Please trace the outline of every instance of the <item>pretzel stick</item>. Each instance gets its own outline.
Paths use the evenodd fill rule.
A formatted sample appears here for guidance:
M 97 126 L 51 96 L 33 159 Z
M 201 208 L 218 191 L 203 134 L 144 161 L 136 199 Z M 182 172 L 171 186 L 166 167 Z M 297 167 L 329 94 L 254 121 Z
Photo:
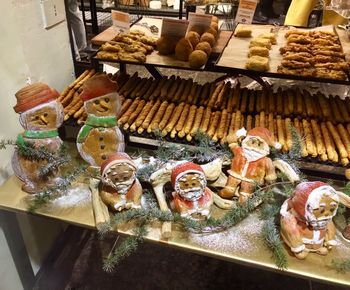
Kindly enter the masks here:
M 307 115 L 307 116 L 312 117 L 316 116 L 315 115 L 315 113 L 312 99 L 310 93 L 308 91 L 304 90 L 303 92 L 305 104 Z
M 180 103 L 175 109 L 168 124 L 167 124 L 165 128 L 162 132 L 163 137 L 164 136 L 168 133 L 172 131 L 179 119 L 185 105 L 184 103 Z
M 119 118 L 118 123 L 120 126 L 126 123 L 131 115 L 136 109 L 138 106 L 138 102 L 139 104 L 140 99 L 135 99 L 133 103 L 130 106 L 126 112 Z
M 130 99 L 126 99 L 122 104 L 122 106 L 121 110 L 119 114 L 119 116 L 122 116 L 130 106 L 133 102 L 134 101 Z
M 57 99 L 59 102 L 63 102 L 62 101 L 66 95 L 70 92 L 70 88 L 67 86 Z
M 77 123 L 80 125 L 85 123 L 87 116 L 86 112 L 84 110 L 84 112 L 78 120 Z
M 308 151 L 307 153 L 305 142 L 305 138 L 303 133 L 302 126 L 297 118 L 294 118 L 294 126 L 301 138 L 301 153 L 302 157 L 307 157 L 308 155 Z
M 160 122 L 165 112 L 169 102 L 165 101 L 163 102 L 162 102 L 154 117 L 150 123 L 150 124 L 147 129 L 147 132 L 150 133 L 156 129 L 158 129 L 159 125 Z
M 311 121 L 310 121 L 314 137 L 315 137 L 317 153 L 322 157 L 326 152 L 326 150 L 323 139 L 322 138 L 322 134 L 319 126 L 317 122 L 317 121 L 312 119 Z M 324 157 L 323 158 L 324 160 Z
M 123 95 L 124 91 L 128 90 L 132 87 L 134 86 L 134 82 L 137 77 L 138 73 L 136 71 L 127 81 L 119 90 L 120 91 L 118 91 L 120 95 Z
M 124 123 L 123 129 L 126 130 L 127 130 L 137 118 L 139 116 L 145 105 L 145 100 L 140 100 L 136 108 L 130 115 L 130 116 L 125 124 Z
M 202 106 L 198 108 L 195 115 L 195 120 L 194 120 L 192 128 L 188 135 L 186 137 L 187 141 L 191 142 L 192 138 L 197 131 L 198 129 L 199 131 L 200 126 L 204 113 L 204 107 Z
M 256 112 L 259 113 L 263 110 L 262 103 L 263 94 L 266 92 L 264 91 L 259 90 L 258 92 L 257 90 L 256 97 Z
M 221 113 L 220 111 L 216 111 L 215 113 L 212 113 L 212 119 L 210 123 L 209 129 L 208 130 L 207 134 L 211 139 L 214 136 L 216 129 L 219 124 Z
M 226 108 L 228 113 L 231 114 L 233 110 L 233 97 L 234 91 L 231 87 L 228 91 L 228 99 Z
M 344 126 L 342 124 L 338 124 L 337 127 L 341 140 L 342 140 L 345 147 L 346 153 L 347 151 L 348 156 L 350 156 L 350 137 Z
M 235 89 L 234 87 L 232 99 L 232 103 L 231 108 L 232 106 L 232 112 L 236 111 L 238 109 L 238 105 L 240 100 L 239 101 L 240 97 L 240 92 L 241 90 L 239 86 L 238 85 Z
M 186 122 L 183 127 L 181 131 L 178 133 L 178 137 L 183 138 L 185 135 L 190 133 L 195 117 L 196 112 L 197 108 L 195 105 L 192 105 L 190 108 L 190 109 Z
M 262 110 L 265 110 L 263 111 L 267 112 L 269 108 L 269 103 L 268 105 L 269 98 L 268 93 L 265 89 L 264 92 L 262 95 L 262 104 L 261 102 Z
M 81 100 L 79 100 L 69 111 L 67 114 L 68 116 L 68 118 L 73 115 L 83 106 L 84 102 Z
M 206 108 L 205 112 L 200 125 L 200 130 L 202 133 L 206 133 L 208 129 L 210 120 L 211 118 L 211 110 L 210 108 Z
M 288 106 L 289 114 L 293 114 L 294 110 L 294 98 L 295 100 L 294 92 L 292 90 L 288 90 L 287 92 Z
M 235 115 L 234 131 L 234 133 L 241 128 L 241 116 L 242 116 L 240 111 L 237 111 Z
M 214 107 L 214 106 L 219 94 L 223 88 L 224 87 L 224 83 L 222 82 L 220 82 L 216 87 L 213 93 L 210 97 L 208 103 L 208 105 L 207 106 L 211 108 Z
M 347 152 L 343 143 L 342 142 L 341 138 L 338 133 L 336 129 L 330 121 L 327 121 L 326 124 L 329 131 L 332 136 L 336 146 L 339 152 L 340 158 L 347 158 L 348 156 Z

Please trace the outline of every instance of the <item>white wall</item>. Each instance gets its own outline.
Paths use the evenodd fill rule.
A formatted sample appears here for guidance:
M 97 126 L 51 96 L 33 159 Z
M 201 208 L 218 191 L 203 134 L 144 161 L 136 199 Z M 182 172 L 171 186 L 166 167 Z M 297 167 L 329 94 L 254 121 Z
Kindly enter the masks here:
M 39 81 L 44 82 L 60 91 L 73 80 L 73 74 L 74 70 L 71 55 L 67 25 L 65 21 L 47 30 L 43 28 L 40 4 L 40 0 L 0 0 L 0 7 L 1 14 L 0 21 L 1 32 L 0 53 L 0 138 L 15 139 L 18 133 L 22 131 L 18 121 L 18 116 L 13 110 L 16 100 L 14 94 L 27 83 Z M 18 218 L 22 229 L 24 229 L 24 238 L 28 252 L 32 255 L 32 263 L 35 270 L 37 270 L 56 236 L 62 229 L 62 224 L 55 224 L 27 217 L 19 216 Z M 18 277 L 15 273 L 14 264 L 0 262 L 0 289 L 17 290 L 19 285 Z M 12 147 L 7 150 L 0 150 L 0 184 L 12 173 L 10 161 L 12 152 Z M 0 253 L 1 261 L 10 260 L 10 255 L 0 229 Z M 14 285 L 9 288 L 3 285 Z M 14 275 L 7 275 L 10 271 Z M 46 231 L 49 226 L 50 231 Z

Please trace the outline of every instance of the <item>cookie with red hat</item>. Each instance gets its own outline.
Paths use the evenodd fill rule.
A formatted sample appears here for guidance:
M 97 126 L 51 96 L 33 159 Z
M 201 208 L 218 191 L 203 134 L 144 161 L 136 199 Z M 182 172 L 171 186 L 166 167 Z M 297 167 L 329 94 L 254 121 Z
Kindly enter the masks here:
M 318 181 L 313 182 L 303 182 L 298 185 L 290 198 L 285 201 L 280 211 L 281 217 L 281 235 L 286 244 L 288 245 L 295 256 L 301 259 L 305 258 L 309 252 L 315 252 L 323 255 L 327 254 L 330 249 L 338 243 L 335 240 L 335 227 L 332 219 L 336 214 L 339 202 L 339 198 L 334 188 L 325 183 Z
M 209 217 L 212 204 L 213 204 L 213 198 L 212 193 L 209 188 L 206 187 L 207 184 L 204 172 L 200 166 L 192 162 L 185 162 L 174 167 L 171 174 L 171 181 L 174 189 L 173 198 L 175 210 L 181 214 L 181 216 L 197 219 Z
M 121 108 L 121 98 L 117 92 L 117 83 L 110 80 L 106 74 L 99 74 L 89 79 L 84 85 L 81 97 L 84 102 L 85 111 L 88 114 L 86 122 L 79 132 L 77 139 L 77 147 L 79 152 L 83 159 L 93 166 L 100 166 L 107 159 L 109 155 L 117 152 L 124 151 L 124 137 L 117 124 L 117 117 Z
M 100 191 L 100 196 L 104 203 L 114 210 L 120 211 L 120 210 L 132 208 L 140 208 L 142 191 L 142 188 L 140 183 L 136 176 L 137 167 L 128 154 L 121 152 L 110 155 L 106 161 L 102 163 L 101 167 L 102 187 Z

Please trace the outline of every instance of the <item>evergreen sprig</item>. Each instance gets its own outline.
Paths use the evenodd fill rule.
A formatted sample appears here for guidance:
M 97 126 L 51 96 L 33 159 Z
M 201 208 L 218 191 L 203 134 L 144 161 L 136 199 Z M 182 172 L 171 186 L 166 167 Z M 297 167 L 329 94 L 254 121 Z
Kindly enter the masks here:
M 350 259 L 333 259 L 331 263 L 331 268 L 332 268 L 338 272 L 343 273 L 349 272 L 350 270 Z
M 287 269 L 288 264 L 286 252 L 285 252 L 282 241 L 281 241 L 279 232 L 275 224 L 274 219 L 275 218 L 271 218 L 267 220 L 263 226 L 262 231 L 262 236 L 265 244 L 272 252 L 272 258 L 276 265 L 279 269 L 283 270 Z
M 342 191 L 343 193 L 349 196 L 350 196 L 350 182 L 347 182 L 344 187 Z

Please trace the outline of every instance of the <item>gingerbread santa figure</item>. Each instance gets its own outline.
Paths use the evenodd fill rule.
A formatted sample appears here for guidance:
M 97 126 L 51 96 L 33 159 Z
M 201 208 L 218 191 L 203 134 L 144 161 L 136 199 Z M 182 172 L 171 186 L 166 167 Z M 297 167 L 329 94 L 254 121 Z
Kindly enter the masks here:
M 183 217 L 187 217 L 197 219 L 201 219 L 209 217 L 212 204 L 213 204 L 213 196 L 211 191 L 208 187 L 203 169 L 198 165 L 191 162 L 185 162 L 174 167 L 171 174 L 171 182 L 174 189 L 173 195 L 173 199 L 175 210 Z
M 281 235 L 284 241 L 288 246 L 296 257 L 303 260 L 311 251 L 325 256 L 333 246 L 337 245 L 335 238 L 336 233 L 335 226 L 332 219 L 336 214 L 339 202 L 339 198 L 337 193 L 334 188 L 320 181 L 314 182 L 303 182 L 298 185 L 290 198 L 285 201 L 280 211 L 281 217 Z
M 101 74 L 91 78 L 84 83 L 83 89 L 81 97 L 84 101 L 84 106 L 88 116 L 85 124 L 79 132 L 77 139 L 77 147 L 80 154 L 84 160 L 93 166 L 100 166 L 108 157 L 110 155 L 116 152 L 124 151 L 124 137 L 117 125 L 117 116 L 121 108 L 121 99 L 117 92 L 117 83 L 110 80 L 107 75 Z
M 142 187 L 136 176 L 137 167 L 128 154 L 121 152 L 110 155 L 106 161 L 102 163 L 101 170 L 102 181 L 99 192 L 102 201 L 112 209 L 116 211 L 120 211 L 124 209 L 136 208 L 140 208 L 141 204 Z
M 23 134 L 18 134 L 17 143 L 19 146 L 27 144 L 31 144 L 35 148 L 43 148 L 54 155 L 58 154 L 63 141 L 59 138 L 57 128 L 62 124 L 64 115 L 62 106 L 57 100 L 59 93 L 44 83 L 34 83 L 23 88 L 16 93 L 17 103 L 14 108 L 15 112 L 20 114 L 20 123 L 25 130 Z M 60 179 L 60 175 L 59 168 L 44 175 L 39 170 L 49 162 L 44 158 L 39 160 L 31 158 L 20 153 L 20 150 L 16 146 L 12 159 L 12 165 L 15 175 L 24 183 L 21 190 L 31 193 L 39 192 L 45 187 L 55 185 Z
M 225 186 L 219 193 L 220 196 L 227 199 L 231 199 L 235 196 L 239 198 L 239 203 L 243 203 L 252 195 L 256 185 L 262 185 L 266 182 L 271 182 L 275 181 L 277 177 L 275 171 L 275 167 L 272 161 L 268 156 L 270 152 L 270 146 L 279 149 L 281 144 L 273 141 L 272 135 L 268 129 L 260 127 L 257 127 L 250 130 L 247 135 L 243 140 L 240 147 L 237 143 L 230 144 L 230 148 L 234 156 L 232 160 L 230 170 L 227 171 L 229 175 Z

